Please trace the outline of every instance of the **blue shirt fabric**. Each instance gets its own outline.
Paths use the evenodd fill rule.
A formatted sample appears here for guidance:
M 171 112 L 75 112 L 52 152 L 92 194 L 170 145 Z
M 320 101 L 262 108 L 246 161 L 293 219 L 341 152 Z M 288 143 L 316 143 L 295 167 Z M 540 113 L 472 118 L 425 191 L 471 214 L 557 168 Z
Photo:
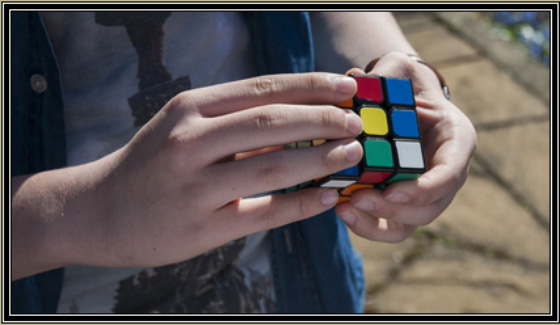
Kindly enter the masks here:
M 361 257 L 351 246 L 346 226 L 331 210 L 315 217 L 271 230 L 271 262 L 278 313 L 362 313 L 365 289 Z M 12 12 L 11 34 L 12 38 L 11 51 L 12 62 L 11 91 L 12 147 L 12 177 L 65 166 L 66 154 L 62 92 L 57 64 L 39 13 L 35 12 Z M 303 12 L 246 12 L 245 16 L 251 35 L 258 72 L 264 74 L 299 72 L 309 72 L 314 70 L 314 57 L 309 15 Z M 12 282 L 10 292 L 11 296 L 12 314 L 27 313 L 55 313 L 62 285 L 63 269 L 58 269 Z M 46 78 L 48 86 L 45 92 L 38 93 L 31 89 L 29 80 L 36 73 Z

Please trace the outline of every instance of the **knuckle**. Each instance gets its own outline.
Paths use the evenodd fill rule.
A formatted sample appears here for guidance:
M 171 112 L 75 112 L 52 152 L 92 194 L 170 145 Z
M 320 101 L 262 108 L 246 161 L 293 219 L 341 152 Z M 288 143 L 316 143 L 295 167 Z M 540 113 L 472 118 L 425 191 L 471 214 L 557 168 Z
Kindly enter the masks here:
M 398 70 L 402 76 L 410 76 L 415 70 L 415 61 L 407 55 L 403 53 L 397 52 L 390 52 L 384 56 L 394 67 L 398 67 Z
M 320 90 L 325 87 L 324 86 L 325 82 L 324 83 L 325 77 L 321 74 L 316 74 L 309 74 L 307 75 L 307 79 L 308 87 L 310 92 L 314 92 Z
M 296 203 L 292 205 L 293 209 L 290 214 L 291 218 L 291 221 L 300 220 L 307 217 L 311 216 L 317 213 L 315 205 L 313 204 L 312 197 L 309 192 L 304 195 L 300 195 L 295 199 Z
M 404 76 L 412 76 L 414 72 L 416 67 L 415 63 L 416 62 L 411 59 L 407 57 L 399 64 L 401 64 L 401 68 Z
M 286 121 L 282 114 L 278 111 L 270 110 L 260 110 L 254 118 L 254 123 L 257 129 L 264 132 L 268 132 L 275 131 L 283 125 L 285 125 Z
M 267 186 L 274 188 L 280 188 L 286 176 L 287 172 L 287 168 L 282 164 L 272 159 L 268 158 L 263 161 L 257 169 L 257 177 L 263 181 Z
M 306 93 L 319 94 L 336 91 L 335 87 L 330 79 L 329 74 L 322 72 L 314 72 L 310 73 L 304 73 L 296 75 L 296 79 L 294 79 L 294 85 L 297 85 L 298 90 L 305 91 Z
M 339 161 L 340 159 L 337 160 L 331 152 L 330 151 L 328 152 L 322 156 L 321 165 L 325 171 L 330 172 L 341 168 L 336 168 L 340 165 Z
M 346 129 L 345 114 L 343 110 L 334 107 L 332 108 L 326 108 L 320 111 L 321 125 L 326 128 L 334 128 L 341 132 L 345 132 Z
M 270 77 L 266 77 L 258 77 L 254 79 L 253 88 L 256 96 L 263 97 L 270 97 L 277 93 L 281 87 L 279 80 Z
M 194 91 L 183 91 L 170 99 L 165 105 L 162 109 L 167 111 L 173 114 L 184 114 L 190 112 L 197 112 L 199 109 L 198 97 L 194 93 Z

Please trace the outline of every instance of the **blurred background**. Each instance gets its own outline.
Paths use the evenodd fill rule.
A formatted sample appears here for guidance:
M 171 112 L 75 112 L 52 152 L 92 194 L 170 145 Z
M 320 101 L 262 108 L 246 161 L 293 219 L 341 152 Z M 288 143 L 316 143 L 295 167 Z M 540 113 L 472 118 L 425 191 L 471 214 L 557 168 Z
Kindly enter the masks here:
M 431 225 L 418 229 L 408 240 L 398 244 L 372 243 L 354 236 L 352 240 L 363 256 L 367 282 L 365 313 L 550 313 L 550 235 L 550 163 L 549 44 L 550 34 L 548 12 L 402 12 L 395 15 L 405 34 L 422 57 L 438 68 L 450 86 L 452 101 L 470 117 L 478 132 L 478 147 L 471 164 L 469 178 L 448 210 Z

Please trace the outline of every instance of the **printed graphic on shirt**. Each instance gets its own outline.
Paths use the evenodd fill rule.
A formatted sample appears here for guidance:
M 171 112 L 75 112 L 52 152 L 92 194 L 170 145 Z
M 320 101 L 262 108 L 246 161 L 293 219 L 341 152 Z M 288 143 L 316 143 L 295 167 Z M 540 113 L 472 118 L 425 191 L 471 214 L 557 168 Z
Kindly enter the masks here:
M 135 276 L 121 280 L 117 291 L 116 304 L 113 311 L 117 313 L 137 313 L 141 312 L 160 313 L 242 313 L 271 312 L 275 310 L 274 301 L 266 295 L 265 288 L 271 285 L 270 280 L 256 272 L 252 274 L 250 287 L 246 285 L 245 276 L 238 267 L 239 255 L 245 244 L 246 239 L 242 238 L 205 254 L 187 261 L 142 272 Z
M 171 13 L 165 12 L 96 12 L 95 17 L 98 24 L 109 26 L 122 26 L 126 28 L 127 34 L 138 54 L 138 75 L 140 91 L 128 99 L 132 114 L 135 118 L 134 126 L 139 126 L 144 124 L 152 118 L 170 99 L 180 92 L 191 88 L 189 76 L 180 77 L 175 80 L 171 80 L 171 75 L 163 63 L 164 23 Z

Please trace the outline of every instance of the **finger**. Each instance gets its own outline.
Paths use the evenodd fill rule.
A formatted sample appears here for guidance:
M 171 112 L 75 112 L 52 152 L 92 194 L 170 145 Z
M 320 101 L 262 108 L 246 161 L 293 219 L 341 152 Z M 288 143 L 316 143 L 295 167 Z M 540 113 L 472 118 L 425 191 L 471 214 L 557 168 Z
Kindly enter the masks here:
M 330 189 L 310 188 L 291 193 L 266 196 L 255 198 L 237 200 L 219 209 L 220 215 L 225 216 L 225 220 L 223 224 L 226 226 L 225 232 L 233 232 L 234 238 L 256 232 L 275 228 L 319 214 L 333 207 L 336 203 L 338 196 L 336 190 Z
M 415 205 L 426 205 L 440 200 L 463 185 L 467 177 L 468 165 L 472 154 L 476 146 L 476 135 L 474 131 L 470 131 L 469 124 L 463 126 L 455 120 L 458 118 L 449 118 L 444 122 L 440 122 L 437 126 L 430 129 L 424 134 L 426 164 L 430 167 L 418 180 L 410 182 L 397 182 L 390 185 L 385 192 L 386 199 L 398 203 L 405 203 Z
M 384 199 L 390 202 L 400 204 L 406 204 L 412 206 L 425 206 L 439 201 L 462 186 L 466 179 L 466 173 L 463 171 L 458 171 L 447 165 L 437 165 L 428 171 L 416 180 L 412 181 L 404 181 L 392 183 L 384 192 Z
M 287 150 L 275 151 L 241 160 L 228 162 L 207 167 L 206 172 L 215 179 L 219 179 L 223 186 L 219 194 L 214 192 L 212 199 L 227 202 L 237 198 L 289 187 L 354 166 L 360 161 L 362 154 L 361 144 L 354 140 L 341 140 L 326 143 L 320 146 Z
M 367 73 L 363 70 L 359 68 L 350 68 L 345 74 L 345 75 L 349 75 L 353 74 L 360 75 L 366 74 Z
M 394 52 L 383 56 L 377 62 L 369 74 L 387 76 L 409 78 L 412 80 L 415 95 L 418 96 L 417 103 L 421 103 L 425 100 L 430 101 L 436 99 L 444 99 L 441 89 L 441 85 L 437 76 L 432 70 L 425 65 L 419 63 L 404 53 L 398 53 Z
M 385 199 L 382 192 L 378 190 L 362 190 L 354 193 L 349 203 L 342 204 L 337 208 L 337 212 L 341 214 L 357 213 L 356 211 L 381 218 L 404 224 L 416 226 L 420 226 L 429 224 L 443 212 L 451 202 L 456 192 L 455 190 L 440 200 L 430 204 L 422 206 L 417 206 L 400 203 L 395 203 Z
M 213 150 L 206 153 L 210 160 L 219 159 L 225 154 L 230 154 L 255 150 L 261 148 L 314 139 L 331 139 L 352 138 L 358 136 L 362 130 L 362 122 L 358 115 L 348 110 L 344 110 L 333 106 L 318 106 L 270 105 L 246 110 L 223 116 L 207 119 L 208 131 L 200 143 L 213 143 Z M 223 134 L 222 141 L 216 141 L 216 134 Z
M 353 96 L 357 88 L 356 82 L 352 78 L 342 75 L 326 73 L 306 73 L 300 74 L 268 75 L 199 89 L 182 93 L 182 100 L 196 105 L 201 115 L 207 117 L 218 116 L 245 109 L 274 103 L 299 104 L 337 104 Z
M 356 235 L 371 240 L 392 243 L 400 242 L 407 238 L 416 228 L 417 226 L 400 223 L 393 220 L 386 219 L 371 215 L 357 209 L 352 208 L 347 202 L 337 207 L 337 214 Z M 339 211 L 339 208 L 343 206 L 343 205 L 350 206 L 345 209 Z
M 367 72 L 368 74 L 389 76 L 396 77 L 410 77 L 413 71 L 413 67 L 414 61 L 405 54 L 399 53 L 390 53 L 378 59 L 374 66 Z

